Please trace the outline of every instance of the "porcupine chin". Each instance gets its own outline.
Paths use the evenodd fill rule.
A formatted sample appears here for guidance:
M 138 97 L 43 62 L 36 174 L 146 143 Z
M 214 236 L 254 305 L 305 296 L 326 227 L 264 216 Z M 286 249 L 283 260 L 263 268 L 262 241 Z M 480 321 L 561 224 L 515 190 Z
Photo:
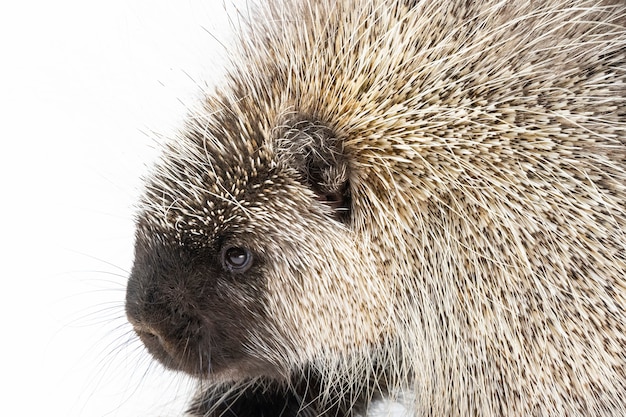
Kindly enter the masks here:
M 188 117 L 183 134 L 170 142 L 148 182 L 137 222 L 135 263 L 127 286 L 128 317 L 150 352 L 165 365 L 199 377 L 201 388 L 188 413 L 195 416 L 346 416 L 372 414 L 370 405 L 380 397 L 402 402 L 411 416 L 626 416 L 626 5 L 620 1 L 485 1 L 279 0 L 266 2 L 250 13 L 240 41 L 231 51 L 233 64 L 228 76 L 206 99 L 202 110 Z

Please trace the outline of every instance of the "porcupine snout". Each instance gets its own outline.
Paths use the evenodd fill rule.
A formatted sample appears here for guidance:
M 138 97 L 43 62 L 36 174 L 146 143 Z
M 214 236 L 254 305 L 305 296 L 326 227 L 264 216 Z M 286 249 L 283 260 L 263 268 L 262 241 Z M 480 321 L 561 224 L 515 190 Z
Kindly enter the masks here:
M 234 295 L 234 284 L 222 278 L 224 274 L 217 255 L 210 249 L 193 249 L 167 242 L 154 234 L 150 235 L 138 233 L 135 251 L 135 261 L 127 289 L 126 311 L 135 331 L 150 353 L 166 367 L 183 371 L 192 375 L 203 376 L 235 367 L 240 371 L 254 374 L 255 365 L 246 357 L 245 350 L 246 336 L 253 330 L 255 320 L 249 320 L 248 316 L 257 312 L 255 305 L 247 305 Z M 247 299 L 255 304 L 255 297 L 248 295 Z
M 193 308 L 202 300 L 203 288 L 191 288 L 190 283 L 197 273 L 192 271 L 195 261 L 191 259 L 181 250 L 175 250 L 162 243 L 154 245 L 146 245 L 138 238 L 136 250 L 136 258 L 127 289 L 127 301 L 126 308 L 128 317 L 135 331 L 152 355 L 168 367 L 195 373 L 199 372 L 198 348 L 208 336 L 205 329 L 210 327 L 211 320 L 200 316 Z

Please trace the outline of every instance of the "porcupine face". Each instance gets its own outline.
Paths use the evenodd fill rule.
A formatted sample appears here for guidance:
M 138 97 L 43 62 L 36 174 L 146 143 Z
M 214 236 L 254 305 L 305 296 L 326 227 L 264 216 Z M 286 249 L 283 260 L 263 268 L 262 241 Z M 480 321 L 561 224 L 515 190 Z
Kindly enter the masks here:
M 172 145 L 150 181 L 138 223 L 135 260 L 127 292 L 127 313 L 138 334 L 151 353 L 165 365 L 199 376 L 222 375 L 226 378 L 287 375 L 289 367 L 312 358 L 323 350 L 348 350 L 373 339 L 376 329 L 361 312 L 375 297 L 356 287 L 357 272 L 369 269 L 349 233 L 350 211 L 349 168 L 340 142 L 329 128 L 304 117 L 294 117 L 269 130 L 234 127 L 235 116 L 224 110 L 199 131 L 191 127 L 181 146 Z M 231 108 L 222 102 L 220 108 Z

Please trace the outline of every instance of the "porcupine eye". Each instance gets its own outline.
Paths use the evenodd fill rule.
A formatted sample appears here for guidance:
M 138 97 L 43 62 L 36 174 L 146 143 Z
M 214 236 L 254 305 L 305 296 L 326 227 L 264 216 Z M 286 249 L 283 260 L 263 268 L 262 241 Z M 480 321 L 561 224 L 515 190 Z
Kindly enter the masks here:
M 231 272 L 242 273 L 248 270 L 252 265 L 252 254 L 248 249 L 234 246 L 228 246 L 222 252 L 222 264 L 225 270 Z

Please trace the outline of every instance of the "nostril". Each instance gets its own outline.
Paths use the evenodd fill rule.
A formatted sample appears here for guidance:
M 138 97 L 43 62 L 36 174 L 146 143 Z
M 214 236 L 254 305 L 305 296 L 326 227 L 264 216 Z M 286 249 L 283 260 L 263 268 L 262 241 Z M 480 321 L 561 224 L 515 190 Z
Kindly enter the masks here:
M 143 327 L 139 328 L 135 327 L 135 332 L 142 337 L 145 337 L 153 339 L 161 339 L 161 336 L 159 336 L 158 332 L 152 330 L 148 328 Z
M 152 327 L 143 323 L 132 321 L 131 323 L 135 332 L 144 343 L 144 344 L 152 346 L 157 345 L 157 344 L 163 347 L 165 343 L 164 339 L 158 331 Z
M 168 342 L 167 338 L 160 332 L 148 326 L 135 326 L 134 330 L 141 341 L 148 350 L 150 352 L 155 356 L 163 361 L 167 362 L 172 360 L 172 358 L 176 357 L 176 344 L 171 341 Z
M 152 347 L 156 346 L 160 346 L 161 348 L 165 348 L 165 341 L 163 337 L 159 334 L 157 332 L 140 330 L 135 329 L 136 333 L 146 346 Z

